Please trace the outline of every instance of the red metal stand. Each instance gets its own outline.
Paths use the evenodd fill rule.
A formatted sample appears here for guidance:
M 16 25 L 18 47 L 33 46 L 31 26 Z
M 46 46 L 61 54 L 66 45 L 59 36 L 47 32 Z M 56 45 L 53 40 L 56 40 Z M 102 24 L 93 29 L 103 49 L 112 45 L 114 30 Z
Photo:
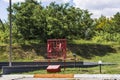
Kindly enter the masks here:
M 47 57 L 51 59 L 60 58 L 61 57 L 65 59 L 66 57 L 66 39 L 49 39 L 47 42 Z
M 49 72 L 55 72 L 60 71 L 60 65 L 59 68 L 56 68 L 56 65 L 50 65 L 50 59 L 56 59 L 60 58 L 60 59 L 64 60 L 64 69 L 65 71 L 65 66 L 66 52 L 66 45 L 67 47 L 66 43 L 66 39 L 49 39 L 47 42 L 47 57 L 49 58 L 49 62 L 48 60 L 49 64 L 47 70 Z M 51 69 L 54 68 L 56 69 Z M 52 66 L 52 67 L 51 68 L 51 66 Z

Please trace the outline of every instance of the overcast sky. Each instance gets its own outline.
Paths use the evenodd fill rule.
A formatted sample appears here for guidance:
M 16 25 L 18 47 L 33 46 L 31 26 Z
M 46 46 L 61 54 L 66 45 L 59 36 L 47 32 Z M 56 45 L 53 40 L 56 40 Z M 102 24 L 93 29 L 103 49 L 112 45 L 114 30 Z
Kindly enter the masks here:
M 112 17 L 116 12 L 120 12 L 120 0 L 39 0 L 37 1 L 41 1 L 43 5 L 47 5 L 52 2 L 55 1 L 57 3 L 69 3 L 74 6 L 78 8 L 85 9 L 86 9 L 92 13 L 93 13 L 92 17 L 95 18 L 97 18 L 101 16 L 102 15 L 109 17 Z M 9 2 L 8 4 L 9 0 L 0 0 L 0 18 L 3 20 L 7 20 L 7 14 L 8 14 L 6 10 L 7 6 L 8 8 Z M 24 2 L 24 0 L 12 0 L 13 3 L 20 2 Z

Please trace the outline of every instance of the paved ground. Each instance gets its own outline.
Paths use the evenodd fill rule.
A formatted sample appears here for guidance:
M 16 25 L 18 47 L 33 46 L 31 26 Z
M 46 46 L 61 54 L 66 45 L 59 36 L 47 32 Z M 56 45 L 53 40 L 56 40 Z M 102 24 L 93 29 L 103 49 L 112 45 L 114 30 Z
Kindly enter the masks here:
M 86 80 L 120 80 L 120 74 L 112 74 L 114 75 L 110 74 L 75 74 L 74 77 L 75 79 Z
M 41 78 L 33 78 L 34 75 L 2 75 L 0 78 L 0 80 L 74 80 L 76 79 L 66 78 L 43 78 L 45 79 Z
M 108 74 L 75 74 L 73 79 L 71 78 L 43 78 L 45 79 L 41 78 L 33 78 L 33 75 L 22 75 L 18 74 L 20 75 L 2 75 L 0 78 L 0 80 L 120 80 L 120 74 L 112 74 L 114 75 Z

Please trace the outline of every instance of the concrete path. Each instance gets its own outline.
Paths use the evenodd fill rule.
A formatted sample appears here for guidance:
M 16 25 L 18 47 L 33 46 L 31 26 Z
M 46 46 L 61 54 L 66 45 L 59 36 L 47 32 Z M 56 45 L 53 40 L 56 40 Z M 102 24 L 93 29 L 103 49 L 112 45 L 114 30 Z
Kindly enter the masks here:
M 18 75 L 2 75 L 0 78 L 0 80 L 120 80 L 120 74 L 112 74 L 114 75 L 110 74 L 74 74 L 74 78 L 43 78 L 45 79 L 41 78 L 33 78 L 34 75 L 27 75 L 21 74 L 23 75 L 20 74 L 16 74 Z
M 78 79 L 83 80 L 120 80 L 120 74 L 75 74 L 74 77 L 76 80 L 80 80 Z

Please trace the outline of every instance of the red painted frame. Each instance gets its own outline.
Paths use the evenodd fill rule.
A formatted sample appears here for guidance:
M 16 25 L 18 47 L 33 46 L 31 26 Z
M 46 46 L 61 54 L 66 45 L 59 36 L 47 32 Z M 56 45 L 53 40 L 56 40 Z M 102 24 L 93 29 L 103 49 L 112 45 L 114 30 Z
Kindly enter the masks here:
M 66 43 L 66 39 L 48 39 L 47 42 L 47 57 L 51 59 L 60 58 L 66 59 L 66 47 L 67 47 Z

